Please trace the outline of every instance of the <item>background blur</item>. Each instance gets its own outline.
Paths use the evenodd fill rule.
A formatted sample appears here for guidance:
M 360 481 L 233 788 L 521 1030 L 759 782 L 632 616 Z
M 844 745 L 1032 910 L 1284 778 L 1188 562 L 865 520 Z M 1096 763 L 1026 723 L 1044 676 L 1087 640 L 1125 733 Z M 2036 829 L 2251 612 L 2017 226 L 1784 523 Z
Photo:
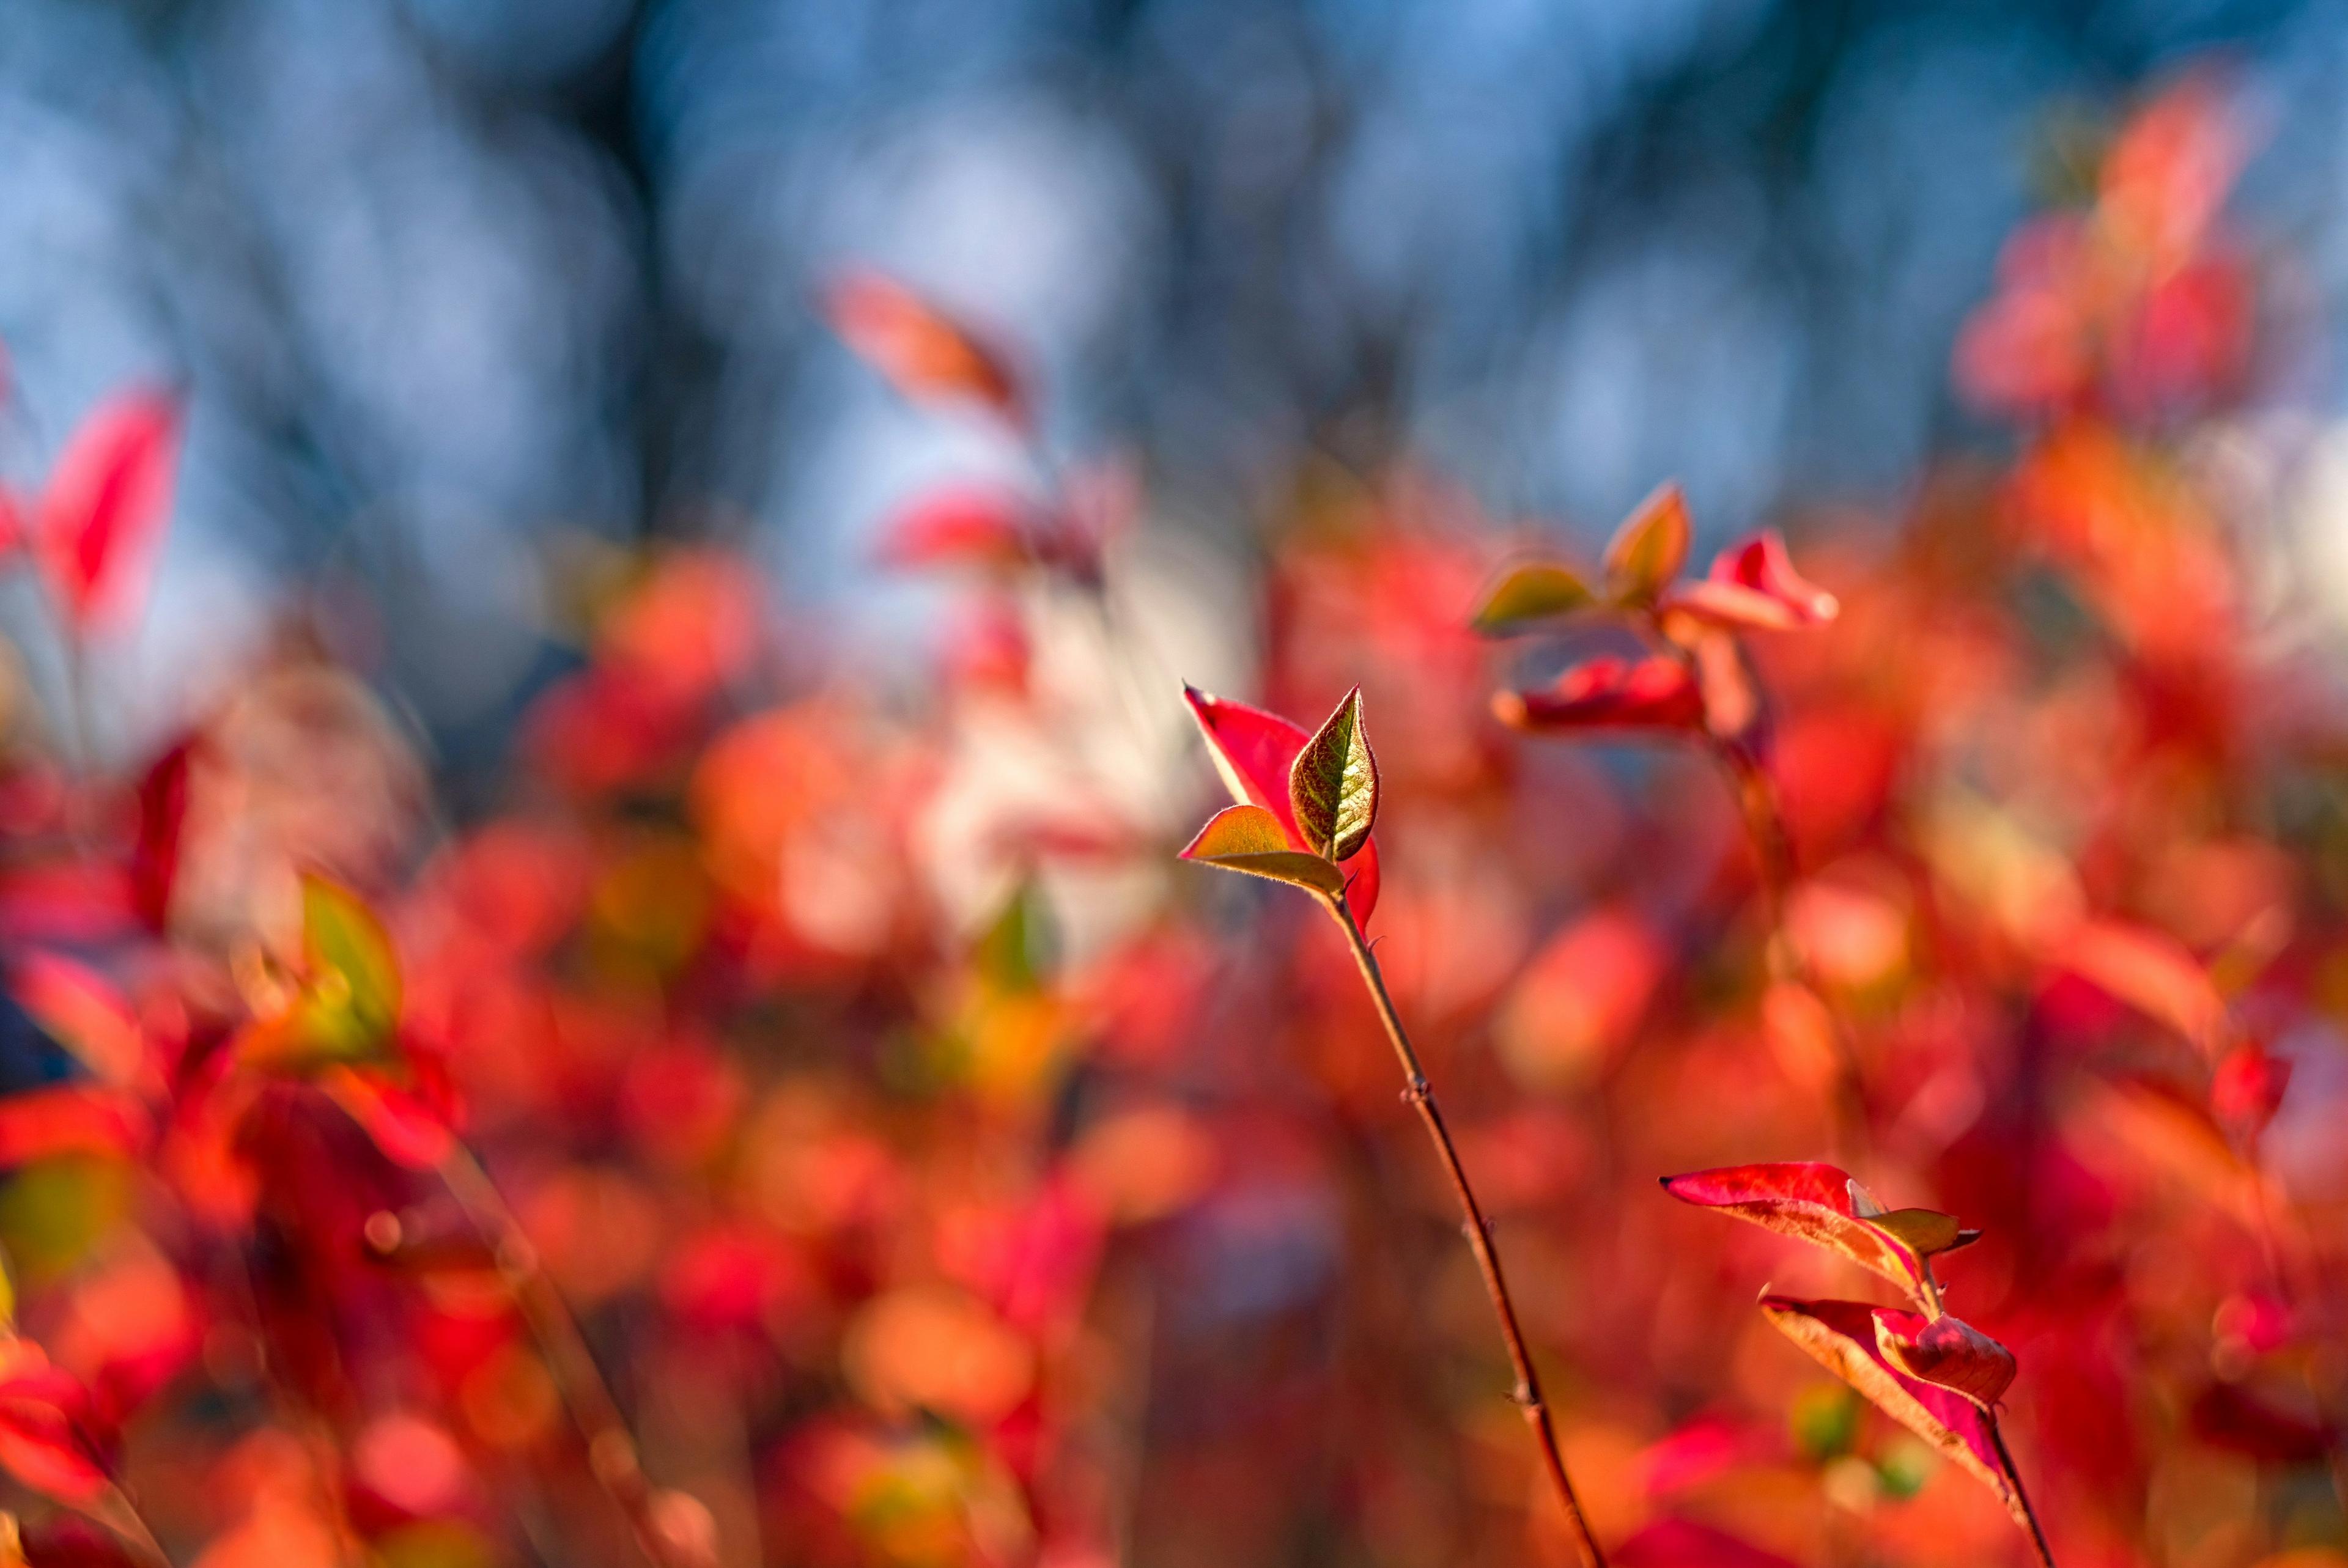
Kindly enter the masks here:
M 1349 893 L 1497 1225 L 1572 1466 L 1615 1568 L 1973 1568 L 2021 1560 L 2026 1538 L 1970 1476 L 1785 1344 L 1754 1291 L 1886 1294 L 1834 1258 L 1668 1201 L 1659 1174 L 1831 1153 L 1892 1204 L 1942 1208 L 1986 1235 L 1950 1266 L 1951 1310 L 2013 1348 L 2013 1443 L 2065 1568 L 2348 1568 L 2348 7 L 2310 4 L 1760 4 L 1754 0 L 0 0 L 0 1563 L 210 1567 L 1403 1568 L 1561 1560 L 1477 1275 L 1345 951 L 1300 897 L 1176 859 L 1212 796 L 1208 746 L 1276 805 L 1303 731 L 1176 691 L 1176 676 L 1311 724 L 1356 688 L 1379 751 L 1377 843 Z M 1694 570 L 1746 529 L 1784 527 L 1700 582 L 1616 584 L 1606 611 L 1500 643 L 1468 624 L 1497 567 L 1532 546 L 1584 564 L 1635 498 L 1676 476 L 1694 510 Z
M 455 767 L 487 758 L 523 700 L 556 670 L 545 563 L 559 540 L 706 535 L 748 548 L 789 602 L 820 607 L 888 647 L 927 600 L 880 586 L 865 545 L 886 513 L 940 477 L 1005 467 L 984 436 L 908 409 L 833 342 L 809 306 L 811 287 L 849 259 L 896 271 L 1037 357 L 1049 440 L 1066 451 L 1132 444 L 1171 518 L 1240 541 L 1303 442 L 1362 463 L 1403 448 L 1455 474 L 1495 513 L 1604 527 L 1663 472 L 1685 478 L 1707 547 L 1795 496 L 1881 495 L 1934 444 L 1973 435 L 1948 390 L 1951 340 L 2014 220 L 2075 175 L 2123 86 L 2212 45 L 2235 64 L 2261 145 L 2240 203 L 2293 263 L 2265 308 L 2304 315 L 2262 385 L 2322 413 L 2343 395 L 2328 325 L 2347 283 L 2348 15 L 2288 0 L 2006 4 L 1380 0 L 11 0 L 0 36 L 0 324 L 16 394 L 0 433 L 0 466 L 29 479 L 103 390 L 142 377 L 193 388 L 190 452 L 152 615 L 113 669 L 115 743 L 140 738 L 246 658 L 288 580 L 335 585 L 329 632 L 419 716 Z

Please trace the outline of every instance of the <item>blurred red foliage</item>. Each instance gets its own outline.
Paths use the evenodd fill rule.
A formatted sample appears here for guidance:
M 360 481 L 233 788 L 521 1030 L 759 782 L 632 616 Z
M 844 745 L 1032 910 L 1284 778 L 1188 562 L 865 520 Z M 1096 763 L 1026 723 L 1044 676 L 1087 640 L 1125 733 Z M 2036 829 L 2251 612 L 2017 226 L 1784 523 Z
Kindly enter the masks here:
M 1447 1192 L 1414 1137 L 1348 956 L 1299 898 L 1173 864 L 1210 795 L 1138 553 L 1131 471 L 1113 464 L 1014 494 L 953 489 L 909 511 L 882 545 L 892 565 L 973 569 L 934 682 L 914 698 L 775 657 L 788 632 L 746 564 L 710 548 L 652 549 L 599 599 L 575 669 L 537 697 L 495 809 L 454 824 L 431 809 L 423 764 L 360 678 L 289 643 L 147 766 L 103 777 L 18 725 L 0 755 L 0 917 L 11 1006 L 0 1021 L 0 1234 L 12 1282 L 0 1382 L 8 1562 L 400 1564 L 1511 1563 L 1564 1552 Z M 2223 216 L 2246 148 L 2217 77 L 2190 76 L 2122 127 L 2082 205 L 2031 220 L 1956 348 L 1960 389 L 2023 432 L 2010 465 L 1928 473 L 1898 516 L 1799 516 L 1727 548 L 1703 578 L 1683 574 L 1697 519 L 1670 487 L 1638 510 L 1596 569 L 1519 559 L 1463 497 L 1410 468 L 1343 482 L 1312 465 L 1278 516 L 1261 604 L 1199 612 L 1228 636 L 1253 614 L 1258 707 L 1189 693 L 1236 817 L 1199 853 L 1303 862 L 1362 835 L 1344 874 L 1488 1211 L 1592 1530 L 1622 1568 L 2021 1562 L 2014 1472 L 2072 1568 L 2348 1564 L 2348 721 L 2323 671 L 2261 635 L 2249 591 L 2262 526 L 2195 460 L 2195 430 L 2240 402 L 2256 365 L 2260 265 Z M 73 646 L 134 606 L 166 512 L 178 407 L 141 393 L 95 414 L 6 541 L 43 576 Z M 846 340 L 910 397 L 975 406 L 1025 450 L 1040 396 L 1006 354 L 896 282 L 857 273 L 824 302 Z M 1377 832 L 1290 789 L 1302 728 L 1357 682 L 1376 747 Z M 1557 630 L 1568 651 L 1500 650 L 1477 633 Z M 1653 1184 L 1672 1191 L 1821 1247 L 1691 1214 Z

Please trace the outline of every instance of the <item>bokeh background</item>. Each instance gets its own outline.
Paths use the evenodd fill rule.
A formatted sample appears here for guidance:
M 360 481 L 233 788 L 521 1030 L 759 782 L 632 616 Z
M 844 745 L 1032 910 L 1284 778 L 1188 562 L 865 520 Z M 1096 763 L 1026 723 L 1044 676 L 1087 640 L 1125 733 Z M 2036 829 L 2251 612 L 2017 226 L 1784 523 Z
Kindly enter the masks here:
M 0 8 L 0 1564 L 20 1518 L 30 1567 L 170 1560 L 206 1568 L 1311 1566 L 1565 1561 L 1468 1252 L 1344 950 L 1305 899 L 1175 859 L 1219 792 L 1174 677 L 1313 723 L 1358 682 L 1382 760 L 1381 896 L 1354 895 L 1504 1238 L 1570 1460 L 1618 1568 L 1979 1568 L 2026 1552 L 1989 1492 L 1784 1343 L 1753 1292 L 1885 1293 L 1837 1259 L 1669 1202 L 1659 1174 L 1838 1152 L 1894 1204 L 1937 1204 L 1988 1235 L 1947 1266 L 1952 1307 L 2018 1354 L 2004 1419 L 2066 1568 L 2348 1568 L 2348 13 L 2327 4 L 1763 4 L 1756 0 L 5 0 Z M 1676 476 L 1695 521 L 1689 570 L 1771 525 L 1840 611 L 1779 569 L 1726 625 L 1628 595 L 1554 637 L 1482 639 L 1467 620 L 1501 563 L 1535 549 L 1588 565 L 1638 497 Z M 1631 651 L 1673 700 L 1606 707 Z
M 930 603 L 881 587 L 866 548 L 881 518 L 942 474 L 986 473 L 1014 460 L 981 436 L 910 412 L 834 343 L 809 306 L 813 285 L 846 260 L 882 264 L 1025 346 L 1050 389 L 1045 424 L 1060 450 L 1136 446 L 1169 520 L 1240 543 L 1306 444 L 1363 464 L 1402 448 L 1444 466 L 1498 515 L 1600 528 L 1667 471 L 1684 477 L 1710 543 L 1798 497 L 1881 496 L 1936 446 L 1979 436 L 1950 394 L 1949 347 L 2012 222 L 2090 161 L 2098 117 L 2129 82 L 2213 46 L 2238 69 L 2263 140 L 2244 201 L 2300 269 L 2267 307 L 2303 314 L 2268 384 L 2320 418 L 2340 399 L 2334 303 L 2348 285 L 2341 75 L 2348 22 L 2320 3 L 1845 4 L 1211 0 L 15 0 L 0 44 L 0 319 L 15 380 L 0 463 L 30 476 L 101 391 L 138 377 L 192 389 L 187 474 L 151 618 L 119 678 L 118 742 L 143 734 L 247 655 L 288 583 L 345 585 L 330 619 L 462 766 L 491 757 L 519 703 L 554 669 L 546 562 L 561 540 L 714 535 L 751 552 L 788 602 L 821 608 L 885 651 Z

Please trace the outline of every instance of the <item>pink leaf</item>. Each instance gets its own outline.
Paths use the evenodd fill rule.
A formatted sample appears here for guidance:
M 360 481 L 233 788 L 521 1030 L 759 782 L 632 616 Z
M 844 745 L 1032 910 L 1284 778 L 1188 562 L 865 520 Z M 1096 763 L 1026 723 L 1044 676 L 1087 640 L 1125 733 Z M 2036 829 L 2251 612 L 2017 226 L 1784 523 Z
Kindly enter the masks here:
M 1663 606 L 1721 625 L 1748 630 L 1780 630 L 1817 627 L 1834 620 L 1839 610 L 1835 597 L 1804 579 L 1794 569 L 1782 537 L 1773 528 L 1754 535 L 1716 557 L 1706 579 L 1671 590 Z
M 135 617 L 143 602 L 149 576 L 170 514 L 181 427 L 181 411 L 176 398 L 156 390 L 140 390 L 119 395 L 98 407 L 76 431 L 57 461 L 38 507 L 35 536 L 38 559 L 52 592 L 78 635 Z

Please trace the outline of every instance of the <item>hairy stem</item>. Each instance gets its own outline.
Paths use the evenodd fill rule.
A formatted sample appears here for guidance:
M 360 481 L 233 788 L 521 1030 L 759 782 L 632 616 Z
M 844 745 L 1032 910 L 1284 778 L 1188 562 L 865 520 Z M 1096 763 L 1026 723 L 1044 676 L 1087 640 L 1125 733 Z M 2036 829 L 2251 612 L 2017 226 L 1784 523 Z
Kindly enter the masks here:
M 1986 1424 L 2001 1466 L 2027 1522 L 2029 1534 L 2038 1563 L 2044 1568 L 2057 1568 L 2044 1529 L 2029 1500 L 2019 1471 L 1999 1426 L 1994 1411 L 1985 1411 Z
M 494 1253 L 499 1268 L 539 1347 L 583 1442 L 591 1473 L 628 1520 L 640 1548 L 655 1568 L 705 1568 L 695 1557 L 679 1550 L 655 1519 L 653 1494 L 643 1471 L 636 1442 L 574 1318 L 500 1193 L 469 1149 L 458 1142 L 439 1166 L 444 1181 L 469 1223 Z
M 1773 978 L 1794 980 L 1824 1000 L 1823 994 L 1796 946 L 1787 927 L 1787 907 L 1797 874 L 1791 835 L 1776 785 L 1763 763 L 1749 748 L 1732 740 L 1719 740 L 1714 746 L 1734 785 L 1746 829 L 1756 853 L 1768 929 L 1769 961 Z M 1857 1051 L 1842 1015 L 1829 1005 L 1830 1036 L 1836 1071 L 1832 1110 L 1836 1154 L 1854 1163 L 1863 1163 L 1868 1145 L 1868 1114 L 1864 1079 Z
M 1465 1218 L 1464 1227 L 1500 1328 L 1517 1380 L 1513 1396 L 1536 1440 L 1551 1488 L 1565 1512 L 1583 1568 L 1603 1568 L 1604 1561 L 1572 1487 L 1492 1237 L 1490 1226 L 1475 1194 L 1432 1090 L 1390 997 L 1378 965 L 1345 899 L 1340 895 L 1322 899 L 1344 935 L 1402 1069 L 1406 1080 L 1405 1098 L 1416 1107 L 1449 1178 Z

